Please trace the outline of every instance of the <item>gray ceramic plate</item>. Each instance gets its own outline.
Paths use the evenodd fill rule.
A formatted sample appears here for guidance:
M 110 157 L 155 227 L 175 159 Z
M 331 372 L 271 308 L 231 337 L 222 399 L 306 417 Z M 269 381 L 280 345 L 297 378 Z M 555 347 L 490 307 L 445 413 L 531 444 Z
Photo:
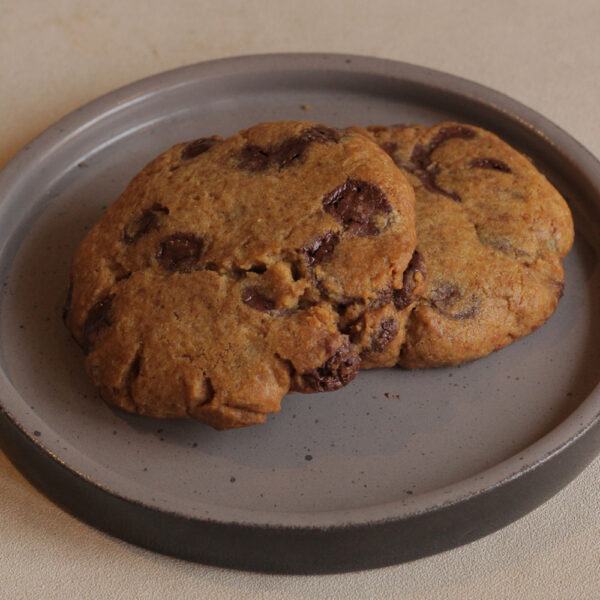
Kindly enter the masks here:
M 69 115 L 27 146 L 0 175 L 0 273 L 2 284 L 0 311 L 0 435 L 4 451 L 35 485 L 61 506 L 95 526 L 131 542 L 172 555 L 224 566 L 275 572 L 333 572 L 381 566 L 413 559 L 469 542 L 516 519 L 547 499 L 582 469 L 600 449 L 599 409 L 600 349 L 600 171 L 598 162 L 568 135 L 531 110 L 487 88 L 438 72 L 391 61 L 334 55 L 275 55 L 231 59 L 192 66 L 146 79 L 105 96 Z M 228 135 L 257 121 L 306 118 L 337 125 L 458 120 L 489 128 L 529 155 L 569 200 L 576 219 L 577 241 L 566 261 L 567 287 L 559 308 L 546 325 L 531 336 L 483 360 L 457 368 L 407 372 L 397 369 L 363 372 L 347 388 L 331 394 L 286 396 L 282 411 L 258 427 L 220 433 L 194 422 L 152 420 L 128 415 L 102 404 L 84 376 L 81 353 L 60 322 L 70 259 L 79 240 L 146 161 L 176 142 L 214 133 Z

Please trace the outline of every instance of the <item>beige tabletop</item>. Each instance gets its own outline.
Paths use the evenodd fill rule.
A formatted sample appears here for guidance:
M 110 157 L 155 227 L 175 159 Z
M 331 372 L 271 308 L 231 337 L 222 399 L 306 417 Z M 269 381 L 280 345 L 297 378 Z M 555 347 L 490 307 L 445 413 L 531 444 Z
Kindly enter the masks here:
M 500 1 L 438 0 L 304 0 L 300 2 L 281 0 L 203 0 L 138 1 L 106 0 L 96 3 L 79 0 L 0 0 L 0 168 L 28 141 L 65 114 L 101 94 L 145 76 L 187 64 L 233 55 L 298 51 L 351 53 L 396 59 L 449 72 L 494 88 L 533 108 L 566 130 L 596 155 L 600 157 L 600 4 L 595 0 L 508 0 Z M 600 477 L 600 460 L 596 460 L 570 485 L 532 513 L 499 532 L 461 548 L 408 564 L 352 574 L 308 577 L 250 574 L 189 563 L 142 550 L 101 533 L 63 512 L 32 487 L 0 452 L 0 599 L 128 598 L 328 599 L 383 598 L 455 599 L 488 598 L 592 599 L 600 597 L 600 514 L 597 501 Z

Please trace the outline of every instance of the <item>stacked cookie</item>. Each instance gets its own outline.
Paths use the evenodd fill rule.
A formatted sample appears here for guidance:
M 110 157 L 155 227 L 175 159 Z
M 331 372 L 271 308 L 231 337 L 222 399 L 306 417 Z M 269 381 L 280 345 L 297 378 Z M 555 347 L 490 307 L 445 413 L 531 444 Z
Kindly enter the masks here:
M 573 228 L 567 204 L 530 162 L 491 134 L 471 126 L 336 128 L 305 122 L 263 123 L 224 140 L 215 136 L 175 146 L 152 161 L 133 180 L 81 244 L 74 259 L 65 322 L 86 354 L 86 369 L 105 400 L 132 412 L 158 417 L 190 417 L 222 429 L 261 423 L 269 413 L 278 411 L 285 393 L 331 391 L 350 383 L 360 369 L 401 365 L 409 368 L 456 364 L 486 355 L 542 325 L 557 305 L 564 279 L 560 260 L 572 244 Z

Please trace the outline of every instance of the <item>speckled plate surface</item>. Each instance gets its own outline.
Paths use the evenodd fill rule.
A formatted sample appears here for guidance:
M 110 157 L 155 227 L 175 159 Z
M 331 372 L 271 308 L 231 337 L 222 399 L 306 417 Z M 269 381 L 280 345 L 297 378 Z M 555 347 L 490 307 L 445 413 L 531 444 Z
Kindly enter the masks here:
M 245 57 L 205 63 L 162 74 L 125 87 L 75 111 L 26 147 L 0 174 L 0 438 L 4 451 L 35 485 L 61 506 L 97 527 L 133 543 L 190 560 L 254 570 L 296 573 L 345 571 L 393 564 L 448 549 L 494 531 L 539 505 L 582 470 L 600 449 L 600 360 L 600 165 L 587 151 L 546 119 L 501 94 L 449 75 L 401 63 L 361 57 L 316 54 Z M 566 260 L 567 289 L 555 315 L 536 333 L 478 362 L 455 368 L 407 372 L 397 369 L 362 372 L 349 386 L 333 394 L 286 396 L 282 411 L 260 426 L 221 433 L 194 422 L 153 420 L 129 415 L 102 404 L 84 375 L 82 355 L 60 321 L 71 256 L 85 233 L 136 172 L 155 155 L 176 142 L 216 133 L 225 136 L 262 120 L 308 119 L 340 126 L 457 120 L 489 128 L 529 156 L 569 200 L 576 222 L 576 244 Z

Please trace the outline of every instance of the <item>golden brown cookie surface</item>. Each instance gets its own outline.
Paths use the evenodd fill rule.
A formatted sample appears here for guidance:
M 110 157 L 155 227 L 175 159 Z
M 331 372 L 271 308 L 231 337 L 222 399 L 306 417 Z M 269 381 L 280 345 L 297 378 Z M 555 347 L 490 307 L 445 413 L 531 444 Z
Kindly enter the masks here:
M 370 344 L 388 345 L 393 340 L 387 330 L 378 342 L 369 337 L 351 342 L 344 313 L 353 311 L 353 322 L 383 309 L 392 302 L 392 291 L 403 287 L 403 274 L 415 248 L 413 190 L 384 151 L 358 133 L 305 122 L 263 123 L 224 140 L 214 136 L 175 146 L 144 167 L 78 248 L 72 268 L 72 289 L 66 322 L 86 353 L 86 369 L 106 400 L 133 412 L 164 417 L 189 416 L 223 429 L 263 421 L 267 413 L 278 411 L 281 397 L 289 391 L 334 391 L 351 380 L 359 368 L 360 356 Z
M 434 127 L 412 126 L 369 127 L 368 132 L 392 158 L 413 184 L 416 196 L 417 249 L 424 259 L 427 276 L 423 295 L 408 318 L 406 340 L 400 352 L 399 365 L 411 368 L 457 364 L 484 356 L 530 333 L 545 322 L 555 309 L 562 293 L 564 276 L 561 260 L 574 242 L 572 218 L 566 202 L 531 162 L 494 135 L 477 127 L 455 123 L 443 123 Z

